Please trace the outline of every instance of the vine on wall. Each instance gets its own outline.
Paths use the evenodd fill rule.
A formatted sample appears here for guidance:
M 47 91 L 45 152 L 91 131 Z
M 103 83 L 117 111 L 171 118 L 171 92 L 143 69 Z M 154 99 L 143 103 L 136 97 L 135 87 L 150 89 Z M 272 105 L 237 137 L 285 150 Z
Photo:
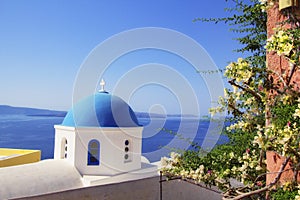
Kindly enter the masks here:
M 231 87 L 224 90 L 224 97 L 220 97 L 218 107 L 210 109 L 211 114 L 226 110 L 230 117 L 231 125 L 225 128 L 224 132 L 231 141 L 227 144 L 217 146 L 205 156 L 201 154 L 201 150 L 197 151 L 186 151 L 182 154 L 172 153 L 170 158 L 162 158 L 163 173 L 168 176 L 177 176 L 217 186 L 224 191 L 224 199 L 242 199 L 248 197 L 264 199 L 267 193 L 274 199 L 289 198 L 300 199 L 300 189 L 298 194 L 297 174 L 300 169 L 300 100 L 298 83 L 292 81 L 300 66 L 300 24 L 293 8 L 288 8 L 281 11 L 286 20 L 278 24 L 272 36 L 267 39 L 267 10 L 279 5 L 277 1 L 253 0 L 248 3 L 239 0 L 235 0 L 236 8 L 226 9 L 233 15 L 225 18 L 196 19 L 196 21 L 221 23 L 222 22 L 229 24 L 232 28 L 231 30 L 239 33 L 243 36 L 236 39 L 243 47 L 236 50 L 243 53 L 248 52 L 249 56 L 230 63 L 224 70 L 224 75 Z M 267 168 L 266 151 L 274 151 L 285 157 L 278 172 L 271 172 L 277 174 L 271 182 L 266 183 Z M 289 62 L 291 69 L 286 72 L 280 73 L 266 67 L 266 52 L 276 54 Z M 291 170 L 295 173 L 293 178 L 282 185 L 278 184 L 283 174 L 286 170 Z M 232 185 L 232 179 L 237 179 L 243 185 Z

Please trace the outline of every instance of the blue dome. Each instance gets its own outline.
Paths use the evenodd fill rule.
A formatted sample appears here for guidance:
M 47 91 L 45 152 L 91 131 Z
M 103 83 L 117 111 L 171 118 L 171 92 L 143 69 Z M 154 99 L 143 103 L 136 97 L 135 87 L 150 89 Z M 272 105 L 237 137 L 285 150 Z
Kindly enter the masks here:
M 75 104 L 71 110 L 67 114 L 62 123 L 62 125 L 66 126 L 77 127 L 135 127 L 139 126 L 138 121 L 135 114 L 129 105 L 119 97 L 110 94 L 106 92 L 100 92 L 93 95 L 87 97 Z

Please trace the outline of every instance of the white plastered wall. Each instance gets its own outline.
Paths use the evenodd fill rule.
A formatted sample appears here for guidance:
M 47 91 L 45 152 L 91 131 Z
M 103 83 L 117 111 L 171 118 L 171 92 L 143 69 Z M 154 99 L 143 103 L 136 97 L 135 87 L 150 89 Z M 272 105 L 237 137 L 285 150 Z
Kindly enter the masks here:
M 56 125 L 54 126 L 55 130 L 55 140 L 54 155 L 54 159 L 57 160 L 62 159 L 62 152 L 66 152 L 67 154 L 67 158 L 64 158 L 74 166 L 75 164 L 75 140 L 76 136 L 75 131 L 76 129 L 73 127 L 69 127 L 58 125 Z M 67 151 L 64 150 L 61 144 L 64 139 L 64 137 L 67 141 Z
M 65 137 L 68 141 L 68 150 L 70 150 L 67 155 L 72 154 L 67 159 L 73 164 L 82 175 L 113 175 L 121 173 L 128 172 L 141 168 L 142 133 L 143 127 L 117 128 L 79 128 L 60 126 L 55 126 L 56 131 L 55 142 L 55 159 L 60 159 L 60 148 L 61 140 Z M 100 165 L 87 165 L 88 155 L 88 143 L 94 139 L 98 140 L 100 144 Z M 125 140 L 129 140 L 130 144 L 128 145 L 129 149 L 129 159 L 125 159 Z

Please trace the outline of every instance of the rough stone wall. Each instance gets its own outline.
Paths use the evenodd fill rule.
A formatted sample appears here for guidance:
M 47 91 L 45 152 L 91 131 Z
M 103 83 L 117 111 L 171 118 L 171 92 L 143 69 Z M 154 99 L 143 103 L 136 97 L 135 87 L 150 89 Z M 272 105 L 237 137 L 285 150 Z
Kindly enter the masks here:
M 269 52 L 271 53 L 267 53 L 267 68 L 271 70 L 278 74 L 284 74 L 288 76 L 291 70 L 291 67 L 287 59 L 282 56 L 280 56 L 273 52 Z M 267 23 L 267 27 L 268 39 L 273 33 L 274 35 L 274 28 L 281 22 L 285 21 L 286 19 L 279 9 L 279 7 L 278 3 L 275 3 L 275 5 L 267 11 L 268 16 Z M 296 71 L 290 83 L 295 82 L 298 86 L 297 90 L 300 86 L 300 70 Z M 273 78 L 276 83 L 279 79 L 278 76 L 274 75 Z M 299 7 L 294 8 L 297 13 L 300 13 Z M 286 25 L 285 28 L 291 28 Z
M 282 165 L 286 158 L 280 155 L 275 152 L 271 151 L 267 151 L 266 153 L 267 165 L 267 170 L 270 172 L 279 172 Z M 290 168 L 292 168 L 292 164 L 290 161 L 284 169 L 284 171 L 281 175 L 281 177 L 279 180 L 279 184 L 281 185 L 287 182 L 291 182 L 293 180 L 294 176 L 294 171 Z M 274 181 L 278 174 L 276 173 L 268 173 L 266 177 L 266 183 L 267 185 Z M 298 183 L 300 180 L 300 172 L 299 171 L 297 177 Z
M 267 67 L 271 70 L 278 74 L 284 74 L 289 75 L 290 71 L 291 71 L 291 67 L 287 59 L 282 56 L 280 56 L 273 52 L 269 52 L 271 53 L 267 53 Z M 268 9 L 267 29 L 268 39 L 274 32 L 274 28 L 281 22 L 285 21 L 286 19 L 283 14 L 279 10 L 279 6 L 277 2 L 272 8 Z M 283 161 L 283 158 L 279 155 L 273 152 L 267 152 L 267 167 L 270 172 L 277 172 L 280 168 Z M 289 180 L 293 176 L 293 172 L 290 170 L 284 173 L 283 173 L 280 179 L 280 182 L 283 183 Z M 300 70 L 295 72 L 295 73 L 290 83 L 295 82 L 299 88 L 295 87 L 295 89 L 299 90 L 300 84 Z M 266 185 L 270 184 L 275 178 L 278 175 L 276 174 L 267 174 Z M 273 75 L 273 77 L 275 84 L 279 80 L 278 76 Z M 300 12 L 300 8 L 293 8 L 297 10 L 298 17 Z M 300 173 L 298 176 L 298 180 L 300 180 Z M 285 28 L 292 28 L 286 25 Z M 272 94 L 275 95 L 277 94 Z

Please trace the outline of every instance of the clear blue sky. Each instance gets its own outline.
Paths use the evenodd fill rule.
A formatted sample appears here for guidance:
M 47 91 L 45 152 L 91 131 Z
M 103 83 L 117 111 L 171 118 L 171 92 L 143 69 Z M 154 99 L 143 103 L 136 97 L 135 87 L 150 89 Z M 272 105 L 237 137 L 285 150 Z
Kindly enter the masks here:
M 62 110 L 68 110 L 72 104 L 73 85 L 81 65 L 92 49 L 111 36 L 130 29 L 146 27 L 161 27 L 176 30 L 196 40 L 209 54 L 219 68 L 226 66 L 228 61 L 234 60 L 239 56 L 231 51 L 236 48 L 237 43 L 232 40 L 236 35 L 228 31 L 228 27 L 222 24 L 212 24 L 191 21 L 196 17 L 223 17 L 229 15 L 223 9 L 232 5 L 224 0 L 210 1 L 188 0 L 190 1 L 156 0 L 149 1 L 139 0 L 118 1 L 90 0 L 28 0 L 24 1 L 10 0 L 0 0 L 0 90 L 1 94 L 0 104 Z M 201 100 L 202 115 L 206 113 L 208 102 L 207 97 L 200 95 L 205 93 L 205 88 L 201 84 L 201 79 L 198 74 L 191 70 L 177 67 L 175 63 L 184 63 L 180 66 L 185 66 L 184 61 L 164 52 L 150 50 L 144 54 L 136 51 L 135 55 L 128 54 L 123 63 L 121 58 L 113 64 L 126 67 L 119 70 L 117 66 L 109 69 L 105 78 L 107 85 L 107 90 L 112 90 L 122 73 L 126 73 L 133 68 L 143 64 L 152 63 L 159 63 L 166 64 L 178 71 L 184 73 L 187 78 L 194 79 L 196 84 L 199 80 L 199 87 L 192 86 Z M 158 85 L 153 84 L 144 86 L 135 91 L 130 100 L 133 108 L 138 111 L 154 111 L 164 109 L 170 112 L 177 113 L 178 109 L 171 106 L 176 103 L 176 95 Z M 159 94 L 170 93 L 169 96 L 159 95 L 154 98 L 155 92 Z M 150 96 L 144 96 L 145 92 Z M 163 59 L 167 59 L 166 63 Z

